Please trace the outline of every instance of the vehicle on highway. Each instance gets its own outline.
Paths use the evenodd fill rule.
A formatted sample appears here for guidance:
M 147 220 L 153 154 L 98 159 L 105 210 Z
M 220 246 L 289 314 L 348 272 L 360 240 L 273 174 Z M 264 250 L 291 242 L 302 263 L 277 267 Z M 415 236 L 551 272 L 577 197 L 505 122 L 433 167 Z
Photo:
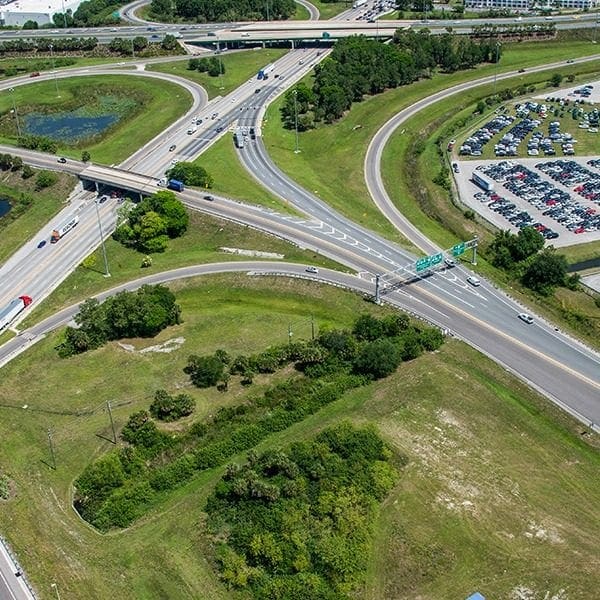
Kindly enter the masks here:
M 74 215 L 58 227 L 52 231 L 50 242 L 55 243 L 59 241 L 63 236 L 71 230 L 78 224 L 79 220 L 78 216 Z
M 445 258 L 444 261 L 444 265 L 445 263 L 446 267 L 451 268 L 455 266 L 456 266 L 456 261 L 450 258 Z
M 518 70 L 518 73 L 523 73 L 526 71 L 524 70 L 526 69 L 522 68 Z
M 532 316 L 526 313 L 519 313 L 518 316 L 519 319 L 528 324 L 533 324 L 534 320 Z
M 46 240 L 42 240 L 38 243 L 37 248 L 39 249 L 43 248 L 46 244 L 47 243 Z
M 190 135 L 194 134 L 197 130 L 197 126 L 193 125 L 194 126 L 189 127 L 187 131 L 187 134 Z
M 257 79 L 260 80 L 264 80 L 268 79 L 269 74 L 275 69 L 275 64 L 271 63 L 260 69 L 257 75 Z
M 169 179 L 167 185 L 168 189 L 180 192 L 184 191 L 185 187 L 183 182 L 179 180 L 173 179 Z
M 453 164 L 452 162 L 452 166 L 454 173 L 460 173 L 460 169 L 458 163 L 454 162 Z
M 306 272 L 314 274 L 318 274 L 318 268 L 313 266 L 307 266 L 305 270 Z
M 175 151 L 176 147 L 176 144 L 172 144 L 169 148 L 169 152 L 171 152 Z
M 36 77 L 40 76 L 40 72 L 39 71 L 35 71 L 30 74 L 30 78 Z
M 32 303 L 32 298 L 28 296 L 24 295 L 13 300 L 7 305 L 0 310 L 0 331 L 10 324 L 14 319 L 20 313 L 28 306 Z
M 67 159 L 65 157 L 62 157 L 58 158 L 57 162 L 61 163 L 63 164 L 67 162 Z
M 472 276 L 468 276 L 467 278 L 467 282 L 473 286 L 476 287 L 480 286 L 481 282 L 480 281 L 477 277 Z
M 102 195 L 98 200 L 98 204 L 102 204 L 108 200 L 108 196 L 106 195 Z
M 215 198 L 211 195 L 204 195 L 203 198 L 204 199 L 208 201 L 213 201 L 214 199 Z

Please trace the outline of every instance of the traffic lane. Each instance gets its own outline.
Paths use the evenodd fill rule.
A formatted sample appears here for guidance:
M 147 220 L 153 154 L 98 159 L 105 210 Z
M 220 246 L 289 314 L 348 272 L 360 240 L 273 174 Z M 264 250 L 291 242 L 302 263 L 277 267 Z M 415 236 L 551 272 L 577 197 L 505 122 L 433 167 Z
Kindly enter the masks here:
M 446 318 L 442 320 L 450 331 L 457 332 L 460 338 L 525 380 L 529 384 L 561 407 L 588 424 L 600 424 L 600 385 L 576 372 L 557 361 L 549 358 L 547 354 L 530 347 L 524 342 L 500 331 L 479 319 L 455 311 L 450 312 L 429 295 L 421 297 L 418 289 L 412 293 L 426 305 L 419 308 L 420 313 L 427 315 L 427 307 L 439 309 L 428 316 L 440 322 L 440 313 L 446 313 Z M 598 371 L 596 364 L 596 376 Z
M 549 357 L 566 368 L 570 368 L 600 385 L 600 358 L 597 352 L 569 338 L 560 332 L 552 325 L 539 318 L 535 318 L 533 324 L 528 324 L 517 318 L 519 314 L 528 311 L 482 280 L 481 286 L 474 287 L 466 282 L 466 277 L 455 276 L 456 267 L 448 272 L 443 269 L 431 276 L 412 283 L 407 287 L 421 287 L 436 296 L 442 297 L 457 310 L 469 313 L 479 320 L 507 333 L 514 338 Z

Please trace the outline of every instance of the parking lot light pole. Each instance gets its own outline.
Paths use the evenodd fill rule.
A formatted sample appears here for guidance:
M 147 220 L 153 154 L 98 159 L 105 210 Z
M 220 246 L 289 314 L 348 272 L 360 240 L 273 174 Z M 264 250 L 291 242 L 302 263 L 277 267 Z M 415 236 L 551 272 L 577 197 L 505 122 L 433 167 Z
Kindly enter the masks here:
M 102 226 L 100 216 L 98 205 L 98 199 L 95 199 L 94 202 L 96 209 L 98 223 L 100 235 L 101 244 L 102 248 L 105 270 L 104 278 L 105 276 L 107 278 L 111 276 L 108 265 L 107 256 L 104 239 Z
M 297 154 L 300 152 L 299 146 L 298 127 L 298 122 L 297 99 L 297 89 L 294 89 L 293 92 L 294 102 L 295 124 L 295 148 L 294 153 Z
M 13 110 L 15 117 L 16 124 L 18 137 L 21 137 L 21 132 L 16 103 L 14 93 L 15 89 L 11 87 L 11 88 L 8 89 L 11 94 L 12 101 L 13 105 Z

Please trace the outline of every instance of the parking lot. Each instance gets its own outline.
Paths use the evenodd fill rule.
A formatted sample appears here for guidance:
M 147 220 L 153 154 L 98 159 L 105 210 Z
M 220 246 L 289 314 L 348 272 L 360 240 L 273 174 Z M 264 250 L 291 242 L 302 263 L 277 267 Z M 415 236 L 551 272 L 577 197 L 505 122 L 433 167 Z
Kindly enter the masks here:
M 597 156 L 579 157 L 568 156 L 559 158 L 536 157 L 532 158 L 493 160 L 469 160 L 455 161 L 453 171 L 462 202 L 500 229 L 508 229 L 516 233 L 522 227 L 533 226 L 545 237 L 548 243 L 558 247 L 600 240 L 600 160 Z M 473 176 L 481 182 L 478 186 L 473 180 Z
M 554 97 L 573 100 L 581 97 L 581 94 L 575 94 L 576 90 L 580 90 L 583 86 L 579 85 L 572 87 L 554 91 L 550 94 Z M 585 98 L 589 103 L 600 103 L 600 81 L 594 81 L 587 84 L 592 86 L 590 95 Z M 534 97 L 539 100 L 543 99 L 547 96 L 547 92 L 545 94 Z

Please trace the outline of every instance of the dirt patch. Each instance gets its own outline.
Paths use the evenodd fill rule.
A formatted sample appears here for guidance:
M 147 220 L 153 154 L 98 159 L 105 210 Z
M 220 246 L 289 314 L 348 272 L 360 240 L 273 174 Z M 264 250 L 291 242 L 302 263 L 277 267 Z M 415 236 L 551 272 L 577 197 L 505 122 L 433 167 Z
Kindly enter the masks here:
M 185 342 L 185 337 L 178 337 L 166 341 L 161 344 L 150 346 L 137 351 L 133 345 L 120 342 L 116 343 L 119 347 L 128 352 L 138 352 L 142 354 L 154 352 L 159 353 L 170 353 L 180 348 Z

